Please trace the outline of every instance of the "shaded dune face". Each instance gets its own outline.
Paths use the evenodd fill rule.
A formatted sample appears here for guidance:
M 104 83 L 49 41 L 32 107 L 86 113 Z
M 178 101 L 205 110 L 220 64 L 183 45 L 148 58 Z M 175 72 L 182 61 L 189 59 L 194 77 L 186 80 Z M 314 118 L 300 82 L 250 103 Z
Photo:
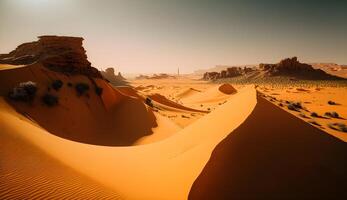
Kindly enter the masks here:
M 109 146 L 126 146 L 134 144 L 140 138 L 152 134 L 152 128 L 157 126 L 156 118 L 152 111 L 148 109 L 141 99 L 128 93 L 124 93 L 114 88 L 102 79 L 92 78 L 82 75 L 67 76 L 61 73 L 52 71 L 47 69 L 40 64 L 35 64 L 19 68 L 1 71 L 0 76 L 0 83 L 2 86 L 0 90 L 0 94 L 6 96 L 9 91 L 20 83 L 28 81 L 33 81 L 37 83 L 38 91 L 34 100 L 30 103 L 12 101 L 8 101 L 17 111 L 30 119 L 49 132 L 60 137 L 74 141 L 91 144 Z M 59 100 L 58 105 L 51 107 L 44 104 L 40 98 L 45 94 L 51 94 L 57 96 Z M 77 83 L 85 83 L 89 85 L 90 89 L 83 95 L 78 95 L 75 88 Z M 49 88 L 54 80 L 61 80 L 63 84 L 62 88 L 58 91 Z M 96 94 L 94 84 L 103 89 L 101 96 Z M 68 86 L 69 82 L 73 86 Z
M 197 93 L 199 93 L 203 92 L 194 88 L 190 88 L 186 90 L 177 95 L 176 94 L 176 98 L 180 99 L 183 98 L 193 95 Z
M 219 86 L 218 90 L 223 93 L 226 94 L 233 94 L 237 92 L 237 91 L 232 85 L 228 84 L 221 84 L 223 85 Z
M 191 188 L 189 199 L 337 199 L 347 199 L 347 192 L 345 187 L 347 183 L 347 145 L 343 142 L 306 123 L 275 106 L 258 96 L 258 102 L 250 117 L 234 131 L 215 148 L 209 161 Z
M 190 108 L 177 103 L 172 101 L 168 99 L 164 96 L 159 94 L 153 94 L 148 96 L 155 101 L 162 104 L 170 107 L 179 109 L 189 111 L 195 112 L 208 113 L 208 111 L 206 111 Z

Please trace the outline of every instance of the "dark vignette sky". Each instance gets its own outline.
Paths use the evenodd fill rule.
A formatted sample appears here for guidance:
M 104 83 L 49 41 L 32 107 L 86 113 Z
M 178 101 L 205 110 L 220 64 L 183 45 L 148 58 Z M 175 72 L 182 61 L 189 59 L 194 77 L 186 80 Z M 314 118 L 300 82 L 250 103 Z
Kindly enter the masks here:
M 84 45 L 87 50 L 89 59 L 96 68 L 114 67 L 118 70 L 128 73 L 147 72 L 175 72 L 179 66 L 183 72 L 191 72 L 197 69 L 210 67 L 219 64 L 231 65 L 246 64 L 256 64 L 260 62 L 278 62 L 281 58 L 295 56 L 305 62 L 333 62 L 341 64 L 347 64 L 347 1 L 343 0 L 318 1 L 320 0 L 228 0 L 93 0 L 0 0 L 0 53 L 7 53 L 21 43 L 36 40 L 37 36 L 46 34 L 80 36 L 85 38 Z

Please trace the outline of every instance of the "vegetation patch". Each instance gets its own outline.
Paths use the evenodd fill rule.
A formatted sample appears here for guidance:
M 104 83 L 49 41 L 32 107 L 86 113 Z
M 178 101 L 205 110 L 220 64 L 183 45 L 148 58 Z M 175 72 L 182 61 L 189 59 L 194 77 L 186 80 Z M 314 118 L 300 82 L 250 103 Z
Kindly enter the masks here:
M 333 101 L 329 100 L 328 103 L 330 105 L 339 105 L 339 104 Z
M 76 91 L 79 96 L 81 96 L 87 92 L 90 88 L 88 84 L 84 83 L 77 83 L 75 86 Z
M 27 81 L 29 82 L 23 82 L 19 84 L 19 86 L 13 88 L 12 91 L 10 91 L 8 95 L 11 100 L 27 102 L 31 102 L 34 98 L 38 89 L 36 83 L 31 81 Z
M 60 80 L 56 80 L 54 81 L 53 81 L 51 85 L 54 90 L 58 91 L 62 88 L 63 84 L 64 83 Z
M 336 112 L 326 112 L 325 115 L 326 116 L 333 118 L 340 118 L 339 114 Z
M 332 129 L 343 132 L 347 133 L 347 126 L 345 124 L 341 123 L 334 123 L 327 125 Z
M 50 94 L 46 93 L 48 94 L 46 94 L 41 98 L 43 103 L 48 106 L 51 107 L 52 107 L 58 104 L 58 100 L 59 100 L 57 96 Z
M 99 96 L 101 96 L 103 91 L 103 88 L 96 86 L 95 89 L 95 93 Z

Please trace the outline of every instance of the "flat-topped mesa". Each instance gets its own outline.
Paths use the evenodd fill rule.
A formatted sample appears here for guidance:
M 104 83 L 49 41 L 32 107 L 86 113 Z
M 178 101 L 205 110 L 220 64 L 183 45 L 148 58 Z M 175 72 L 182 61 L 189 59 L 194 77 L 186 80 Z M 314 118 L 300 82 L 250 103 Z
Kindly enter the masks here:
M 38 36 L 39 40 L 34 42 L 26 43 L 19 45 L 16 49 L 12 51 L 8 54 L 4 54 L 0 55 L 0 63 L 8 64 L 21 65 L 27 65 L 35 63 L 42 63 L 46 67 L 54 71 L 60 72 L 73 75 L 74 74 L 83 74 L 88 76 L 101 78 L 102 77 L 99 71 L 95 68 L 91 67 L 91 63 L 87 59 L 86 52 L 82 45 L 83 38 L 79 37 L 55 36 Z

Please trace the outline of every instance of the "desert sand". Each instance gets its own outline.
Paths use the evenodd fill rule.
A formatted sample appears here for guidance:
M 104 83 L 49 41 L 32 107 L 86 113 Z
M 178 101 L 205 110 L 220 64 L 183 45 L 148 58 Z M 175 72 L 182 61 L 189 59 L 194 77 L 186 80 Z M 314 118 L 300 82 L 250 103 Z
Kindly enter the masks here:
M 346 97 L 347 87 L 333 87 L 307 86 L 297 87 L 273 85 L 272 86 L 268 85 L 268 86 L 259 87 L 259 91 L 262 92 L 269 101 L 307 122 L 328 133 L 346 142 L 347 142 L 347 134 L 338 130 L 331 128 L 331 124 L 338 123 L 346 124 L 347 122 L 346 118 L 347 114 L 347 99 Z M 299 102 L 302 105 L 303 109 L 293 110 L 288 109 L 286 101 L 295 103 Z M 327 116 L 326 112 L 337 112 L 338 117 Z M 328 101 L 336 103 L 336 105 L 330 105 Z M 313 113 L 317 113 L 316 117 Z
M 346 189 L 346 170 L 347 164 L 346 155 L 347 147 L 346 143 L 293 116 L 259 96 L 257 104 L 250 116 L 235 130 L 215 148 L 207 165 L 194 183 L 188 199 L 343 199 L 347 197 Z
M 347 113 L 346 87 L 342 85 L 328 87 L 324 84 L 293 86 L 273 84 L 232 83 L 222 77 L 227 72 L 221 72 L 218 78 L 205 80 L 195 75 L 171 75 L 163 74 L 127 80 L 119 73 L 115 75 L 113 70 L 105 71 L 112 80 L 106 79 L 98 69 L 92 67 L 82 46 L 83 38 L 48 36 L 42 36 L 38 41 L 24 44 L 8 54 L 1 55 L 0 78 L 0 199 L 131 199 L 158 200 L 255 198 L 259 199 L 300 198 L 346 198 L 347 139 L 346 131 L 342 125 L 346 123 Z M 295 57 L 263 68 L 275 74 L 293 68 L 303 77 L 300 70 L 333 80 L 331 75 L 315 70 L 309 65 L 297 62 Z M 249 78 L 249 69 L 239 69 L 243 72 L 237 75 Z M 231 76 L 236 70 L 229 70 Z
M 33 122 L 24 118 L 20 115 L 3 100 L 1 100 L 1 123 L 2 135 L 6 137 L 11 134 L 22 139 L 26 144 L 34 146 L 45 152 L 49 156 L 55 159 L 76 171 L 82 175 L 86 176 L 105 186 L 114 190 L 120 197 L 128 199 L 186 199 L 192 184 L 208 160 L 211 153 L 215 146 L 234 129 L 242 123 L 252 111 L 256 103 L 255 89 L 250 86 L 242 89 L 225 103 L 214 111 L 166 139 L 150 144 L 130 147 L 105 147 L 85 144 L 61 138 L 48 132 Z M 7 162 L 5 157 L 2 162 Z M 229 110 L 226 116 L 224 112 Z M 22 126 L 16 126 L 19 122 Z M 136 193 L 132 189 L 137 188 Z

